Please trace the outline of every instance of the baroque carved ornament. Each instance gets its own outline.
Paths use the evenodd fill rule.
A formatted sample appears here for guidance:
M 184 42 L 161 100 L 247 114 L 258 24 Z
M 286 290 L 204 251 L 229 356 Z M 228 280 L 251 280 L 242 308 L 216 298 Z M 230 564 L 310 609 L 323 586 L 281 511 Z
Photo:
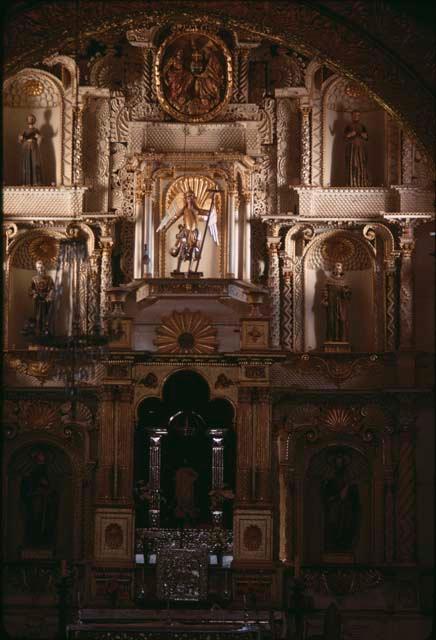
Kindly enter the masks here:
M 157 347 L 158 352 L 162 353 L 181 354 L 208 354 L 216 352 L 217 348 L 216 329 L 211 324 L 208 318 L 198 311 L 192 312 L 186 309 L 182 312 L 175 311 L 169 316 L 162 318 L 161 324 L 156 331 L 158 337 L 153 341 Z
M 155 77 L 157 96 L 162 108 L 176 119 L 185 122 L 204 122 L 212 119 L 228 104 L 232 91 L 232 63 L 231 54 L 222 40 L 213 34 L 193 29 L 173 32 L 163 43 L 156 54 Z

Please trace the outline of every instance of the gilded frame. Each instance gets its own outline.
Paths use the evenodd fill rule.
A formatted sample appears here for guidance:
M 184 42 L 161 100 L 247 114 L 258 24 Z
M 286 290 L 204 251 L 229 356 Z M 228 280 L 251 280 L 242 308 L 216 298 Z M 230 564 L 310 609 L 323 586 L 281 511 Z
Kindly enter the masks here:
M 224 42 L 217 36 L 211 33 L 195 29 L 190 29 L 186 31 L 178 31 L 167 37 L 157 51 L 154 68 L 156 92 L 158 100 L 162 109 L 179 121 L 184 122 L 206 122 L 211 120 L 221 112 L 228 103 L 232 94 L 233 88 L 233 78 L 232 57 L 230 52 Z M 163 84 L 162 69 L 168 49 L 174 45 L 177 40 L 189 39 L 187 38 L 205 38 L 218 48 L 220 55 L 224 60 L 225 66 L 225 88 L 224 95 L 218 103 L 208 111 L 204 113 L 186 113 L 177 109 L 168 101 Z

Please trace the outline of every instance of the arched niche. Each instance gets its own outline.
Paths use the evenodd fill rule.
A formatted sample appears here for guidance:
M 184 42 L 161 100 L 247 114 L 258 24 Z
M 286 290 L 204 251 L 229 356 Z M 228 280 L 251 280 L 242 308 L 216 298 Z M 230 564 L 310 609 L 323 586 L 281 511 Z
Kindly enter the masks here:
M 162 213 L 162 217 L 168 213 L 174 215 L 183 209 L 185 203 L 184 195 L 189 189 L 195 193 L 197 206 L 208 212 L 211 204 L 211 195 L 207 190 L 220 188 L 216 182 L 207 176 L 203 175 L 192 175 L 190 176 L 182 176 L 173 181 L 168 187 L 165 193 L 164 202 L 165 209 Z M 207 231 L 199 267 L 199 271 L 206 277 L 222 277 L 225 271 L 224 264 L 224 238 L 226 223 L 225 209 L 221 193 L 216 193 L 214 201 L 217 209 L 218 221 L 219 246 L 213 241 L 209 231 Z M 170 253 L 170 249 L 176 245 L 177 241 L 176 236 L 179 231 L 178 227 L 183 221 L 182 216 L 165 231 L 161 231 L 160 258 L 161 267 L 160 272 L 162 276 L 169 277 L 172 271 L 176 269 L 177 263 L 177 257 L 173 257 Z M 205 221 L 200 221 L 199 225 L 200 233 L 198 245 L 200 248 L 205 228 Z M 188 267 L 188 262 L 180 266 L 180 271 L 186 271 Z M 195 269 L 197 263 L 193 260 L 190 268 Z
M 386 123 L 384 110 L 370 98 L 363 87 L 345 78 L 330 78 L 324 84 L 322 100 L 323 116 L 323 187 L 344 187 L 349 186 L 347 181 L 346 160 L 345 129 L 351 122 L 351 111 L 359 111 L 361 115 L 360 121 L 366 128 L 368 135 L 368 141 L 366 146 L 368 167 L 369 186 L 383 186 L 386 182 L 385 150 Z
M 26 119 L 29 114 L 33 114 L 36 119 L 35 126 L 41 135 L 40 150 L 42 181 L 42 185 L 60 185 L 64 183 L 63 168 L 63 136 L 65 105 L 64 92 L 61 82 L 53 75 L 45 71 L 33 69 L 25 69 L 5 81 L 3 88 L 3 143 L 5 151 L 3 160 L 4 184 L 8 186 L 18 186 L 23 184 L 22 171 L 22 146 L 17 139 L 26 127 Z
M 56 266 L 59 249 L 59 242 L 63 234 L 56 232 L 33 231 L 29 232 L 18 238 L 11 251 L 8 288 L 9 302 L 7 309 L 8 317 L 8 345 L 12 348 L 24 348 L 28 343 L 22 332 L 26 324 L 34 315 L 34 303 L 30 293 L 32 279 L 36 274 L 35 264 L 38 259 L 43 260 L 48 275 L 55 281 L 56 277 Z M 58 333 L 67 333 L 67 314 L 57 314 L 55 309 L 55 328 Z M 65 281 L 63 300 L 68 298 L 68 283 Z
M 371 469 L 367 457 L 360 451 L 346 443 L 335 443 L 313 454 L 308 463 L 304 481 L 303 529 L 304 551 L 304 562 L 309 564 L 330 563 L 365 563 L 371 561 L 371 536 L 373 507 L 372 502 Z
M 336 262 L 342 262 L 345 273 L 346 282 L 351 289 L 351 299 L 349 305 L 349 339 L 352 351 L 367 352 L 375 350 L 376 321 L 375 314 L 367 312 L 375 305 L 375 263 L 373 250 L 366 241 L 351 232 L 339 230 L 320 234 L 306 248 L 303 259 L 304 285 L 304 351 L 322 350 L 326 335 L 326 311 L 321 301 L 326 279 L 331 273 Z
M 28 443 L 19 448 L 12 454 L 7 467 L 7 477 L 4 489 L 7 508 L 6 532 L 7 554 L 9 559 L 37 559 L 52 558 L 73 559 L 75 542 L 73 524 L 75 515 L 73 471 L 71 461 L 65 451 L 46 441 Z
M 135 495 L 138 527 L 159 526 L 174 528 L 180 526 L 201 527 L 208 526 L 213 522 L 230 528 L 232 524 L 232 511 L 230 503 L 223 499 L 213 513 L 210 493 L 213 489 L 233 491 L 235 484 L 235 470 L 236 444 L 233 426 L 235 417 L 233 404 L 225 398 L 211 398 L 208 382 L 196 371 L 180 370 L 169 375 L 162 387 L 162 397 L 152 396 L 143 399 L 137 406 L 137 423 L 135 437 Z M 183 505 L 188 509 L 183 514 Z M 185 501 L 182 494 L 186 490 Z
M 95 247 L 95 237 L 90 227 L 82 222 L 67 226 L 65 233 L 46 229 L 41 229 L 25 232 L 16 236 L 9 248 L 10 252 L 6 287 L 8 303 L 4 310 L 8 315 L 6 325 L 7 330 L 6 334 L 8 347 L 21 348 L 27 345 L 28 341 L 22 334 L 25 325 L 34 315 L 34 303 L 30 293 L 32 279 L 36 274 L 35 262 L 42 259 L 47 273 L 53 280 L 55 285 L 54 316 L 54 331 L 56 335 L 66 335 L 70 332 L 72 310 L 70 296 L 70 287 L 69 274 L 63 271 L 58 270 L 59 242 L 71 233 L 71 227 L 79 227 L 81 236 L 86 243 L 88 257 L 93 254 Z M 88 286 L 87 277 L 89 265 L 89 261 L 82 261 L 81 266 L 80 295 L 82 300 L 86 299 Z M 85 327 L 87 321 L 85 314 L 86 309 L 81 309 L 81 319 Z

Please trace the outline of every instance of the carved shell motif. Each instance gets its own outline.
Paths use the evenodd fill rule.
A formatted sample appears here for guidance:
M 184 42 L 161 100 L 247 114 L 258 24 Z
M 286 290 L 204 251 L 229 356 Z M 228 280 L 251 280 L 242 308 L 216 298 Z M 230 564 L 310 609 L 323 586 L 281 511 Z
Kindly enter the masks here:
M 326 427 L 331 431 L 337 432 L 350 431 L 355 431 L 359 425 L 354 411 L 344 407 L 332 407 L 321 415 L 320 423 Z
M 153 342 L 157 347 L 158 352 L 163 353 L 196 354 L 206 354 L 216 352 L 217 348 L 216 329 L 211 324 L 208 318 L 198 311 L 193 313 L 187 309 L 182 312 L 175 311 L 169 316 L 162 318 L 161 325 L 156 329 L 157 337 Z
M 39 402 L 26 402 L 22 409 L 22 416 L 25 427 L 32 430 L 52 430 L 58 419 L 58 414 L 57 409 L 47 403 Z

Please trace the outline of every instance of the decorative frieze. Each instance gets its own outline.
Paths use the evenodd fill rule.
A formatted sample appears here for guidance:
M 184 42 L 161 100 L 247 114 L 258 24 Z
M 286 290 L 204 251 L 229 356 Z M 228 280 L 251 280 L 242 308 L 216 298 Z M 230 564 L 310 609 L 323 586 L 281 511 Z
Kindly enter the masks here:
M 395 192 L 386 188 L 322 188 L 301 186 L 303 187 L 291 187 L 291 191 L 297 195 L 299 215 L 313 217 L 317 216 L 339 218 L 379 216 L 382 211 L 394 211 L 397 198 Z
M 300 145 L 301 151 L 301 157 L 300 176 L 302 185 L 310 185 L 311 165 L 311 151 L 310 118 L 311 111 L 310 107 L 306 105 L 302 105 L 300 108 L 301 114 L 301 141 Z
M 3 187 L 3 211 L 6 216 L 21 216 L 36 217 L 42 219 L 65 217 L 72 217 L 76 215 L 80 215 L 83 211 L 83 196 L 87 189 L 86 187 L 29 187 L 24 186 L 20 187 Z

